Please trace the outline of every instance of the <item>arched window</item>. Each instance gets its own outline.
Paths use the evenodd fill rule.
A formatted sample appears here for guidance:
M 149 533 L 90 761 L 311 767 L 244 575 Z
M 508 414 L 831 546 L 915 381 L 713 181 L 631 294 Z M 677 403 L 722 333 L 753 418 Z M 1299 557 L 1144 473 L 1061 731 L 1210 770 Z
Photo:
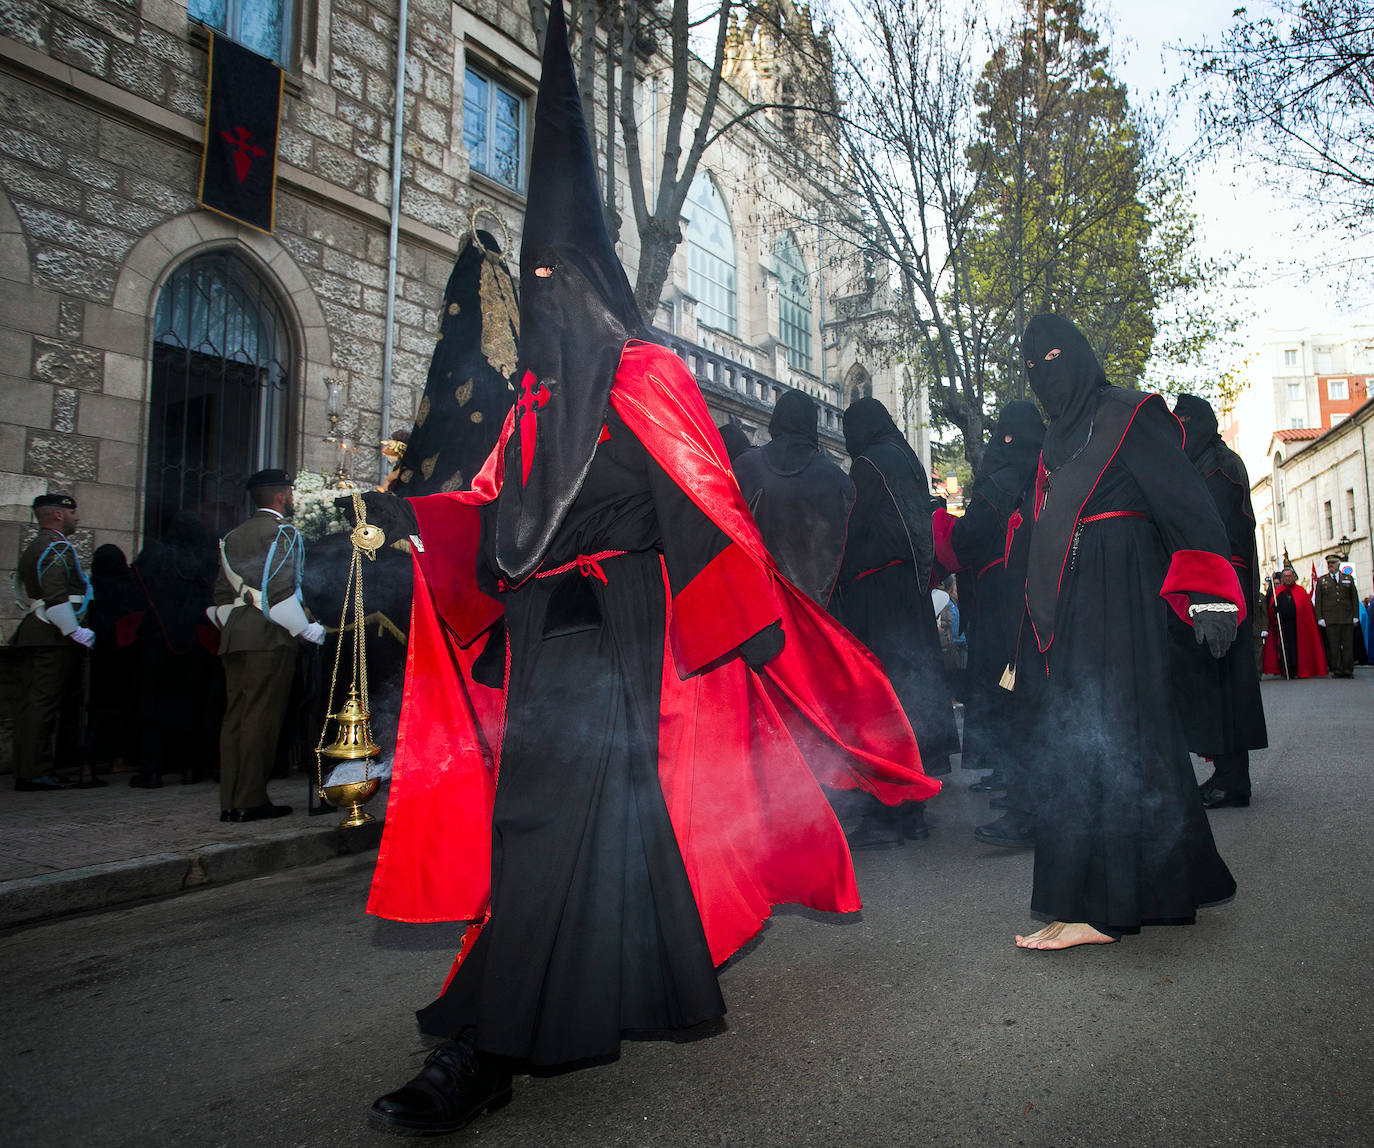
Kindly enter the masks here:
M 227 250 L 194 257 L 176 270 L 160 291 L 155 312 L 144 521 L 145 538 L 159 538 L 176 511 L 189 510 L 199 513 L 207 529 L 219 534 L 237 524 L 246 509 L 243 481 L 259 468 L 289 465 L 288 419 L 293 353 L 284 314 L 265 284 L 247 264 Z
M 732 230 L 722 197 L 708 173 L 700 170 L 692 183 L 684 208 L 688 224 L 687 235 L 689 279 L 688 290 L 698 301 L 697 315 L 700 322 L 732 335 L 737 333 L 736 280 L 736 258 Z
M 810 372 L 812 368 L 812 318 L 810 285 L 800 248 L 792 232 L 788 231 L 781 236 L 775 246 L 775 270 L 779 278 L 779 299 L 780 339 L 787 349 L 789 365 L 795 369 Z
M 852 404 L 862 398 L 867 397 L 871 398 L 873 394 L 873 386 L 871 376 L 861 364 L 855 364 L 850 370 L 846 379 L 846 390 L 848 397 L 848 402 Z

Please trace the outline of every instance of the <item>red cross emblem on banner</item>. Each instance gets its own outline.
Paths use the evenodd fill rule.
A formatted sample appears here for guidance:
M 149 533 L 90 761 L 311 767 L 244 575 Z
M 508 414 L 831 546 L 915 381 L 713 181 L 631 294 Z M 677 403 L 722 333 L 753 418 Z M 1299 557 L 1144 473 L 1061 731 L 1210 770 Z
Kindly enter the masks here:
M 254 136 L 244 125 L 239 125 L 232 131 L 220 131 L 221 136 L 234 148 L 233 158 L 236 175 L 240 184 L 246 180 L 250 172 L 254 159 L 263 157 L 267 154 L 263 149 L 250 142 Z
M 538 382 L 532 372 L 527 371 L 522 379 L 520 396 L 516 402 L 517 417 L 519 425 L 522 463 L 522 486 L 526 483 L 531 469 L 536 442 L 537 412 L 551 397 L 547 388 Z

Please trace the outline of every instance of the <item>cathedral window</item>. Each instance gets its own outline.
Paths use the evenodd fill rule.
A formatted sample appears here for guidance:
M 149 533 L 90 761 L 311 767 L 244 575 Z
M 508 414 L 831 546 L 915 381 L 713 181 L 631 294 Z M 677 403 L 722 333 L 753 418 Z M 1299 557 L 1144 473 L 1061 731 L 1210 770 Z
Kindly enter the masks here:
M 688 273 L 688 291 L 697 301 L 697 316 L 699 322 L 731 335 L 737 334 L 737 278 L 735 246 L 732 229 L 723 199 L 710 175 L 703 171 L 696 174 L 684 206 L 687 221 Z

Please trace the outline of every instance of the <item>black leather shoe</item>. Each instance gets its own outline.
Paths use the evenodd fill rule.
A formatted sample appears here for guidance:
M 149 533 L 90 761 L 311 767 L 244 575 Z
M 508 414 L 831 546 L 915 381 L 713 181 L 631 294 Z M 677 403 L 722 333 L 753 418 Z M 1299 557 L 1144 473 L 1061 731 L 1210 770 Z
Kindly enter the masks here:
M 891 813 L 885 811 L 881 814 L 865 814 L 852 833 L 846 835 L 851 850 L 861 850 L 895 848 L 903 845 L 905 838 L 901 824 Z
M 53 773 L 49 773 L 35 778 L 28 779 L 16 778 L 14 785 L 15 790 L 25 792 L 44 792 L 69 789 L 73 787 L 73 783 L 66 780 Z
M 1034 845 L 1034 834 L 1029 826 L 1021 816 L 1008 812 L 994 822 L 975 827 L 974 837 L 983 843 L 1012 848 L 1028 847 Z
M 467 1040 L 449 1040 L 440 1045 L 431 1052 L 419 1074 L 399 1089 L 380 1097 L 372 1106 L 369 1119 L 373 1127 L 400 1135 L 440 1135 L 460 1130 L 484 1113 L 504 1107 L 512 1099 L 511 1074 L 494 1059 L 479 1052 Z
M 1010 809 L 1010 799 L 1004 795 L 990 798 L 988 804 L 990 810 L 1000 810 L 1004 811 Z
M 273 805 L 270 801 L 262 805 L 244 809 L 233 809 L 222 811 L 221 820 L 233 823 L 241 823 L 267 819 L 272 819 L 288 815 L 292 812 L 292 807 L 288 805 Z
M 1202 791 L 1201 798 L 1205 809 L 1214 809 L 1228 807 L 1248 807 L 1250 803 L 1250 794 L 1235 794 L 1214 786 Z
M 147 774 L 142 773 L 132 776 L 129 780 L 130 787 L 152 789 L 163 787 L 163 780 L 159 774 Z

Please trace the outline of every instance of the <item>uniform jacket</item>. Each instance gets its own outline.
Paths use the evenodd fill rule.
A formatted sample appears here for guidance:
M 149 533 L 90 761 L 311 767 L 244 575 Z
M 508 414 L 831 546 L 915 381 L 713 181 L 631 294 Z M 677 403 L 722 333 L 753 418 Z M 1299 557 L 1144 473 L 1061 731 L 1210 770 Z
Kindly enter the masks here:
M 45 606 L 55 606 L 74 598 L 84 598 L 89 587 L 74 547 L 61 532 L 41 528 L 20 557 L 17 572 L 28 599 L 41 599 Z M 22 621 L 15 635 L 14 644 L 29 646 L 65 646 L 72 641 L 54 626 L 31 612 Z M 75 604 L 80 619 L 82 606 Z
M 248 520 L 224 537 L 221 567 L 216 578 L 214 602 L 217 607 L 240 601 L 223 626 L 218 652 L 263 651 L 295 647 L 296 639 L 283 627 L 265 617 L 258 598 L 263 586 L 264 565 L 271 555 L 272 572 L 267 584 L 268 608 L 297 593 L 304 546 L 303 541 L 295 528 L 271 511 L 260 509 Z M 225 561 L 243 581 L 243 593 L 236 596 L 223 567 Z M 250 591 L 253 601 L 247 601 Z
M 1353 582 L 1342 582 L 1328 573 L 1320 576 L 1314 586 L 1313 603 L 1316 618 L 1331 624 L 1348 624 L 1357 621 L 1359 613 L 1359 603 L 1356 588 Z

